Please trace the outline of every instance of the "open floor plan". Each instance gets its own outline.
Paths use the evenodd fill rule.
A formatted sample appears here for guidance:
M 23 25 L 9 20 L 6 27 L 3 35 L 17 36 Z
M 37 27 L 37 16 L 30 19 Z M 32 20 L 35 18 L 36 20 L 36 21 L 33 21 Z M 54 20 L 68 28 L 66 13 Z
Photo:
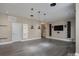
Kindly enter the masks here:
M 75 21 L 76 17 L 75 14 L 76 4 L 74 3 L 0 3 L 0 56 L 75 56 L 76 52 L 76 27 L 75 29 L 76 23 L 76 19 Z

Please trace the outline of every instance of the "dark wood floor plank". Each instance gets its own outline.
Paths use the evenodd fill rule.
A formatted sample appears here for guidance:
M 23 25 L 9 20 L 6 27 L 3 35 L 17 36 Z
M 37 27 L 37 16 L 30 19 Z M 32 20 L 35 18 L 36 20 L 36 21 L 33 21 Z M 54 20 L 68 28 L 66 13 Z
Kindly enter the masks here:
M 70 52 L 72 53 L 74 50 L 74 48 L 72 48 L 72 52 L 71 49 L 69 52 L 69 48 L 72 47 L 70 46 L 75 47 L 71 45 L 73 44 L 70 42 L 66 42 L 54 40 L 52 39 L 53 40 L 49 39 L 40 39 L 38 40 L 34 40 L 22 42 L 17 42 L 10 44 L 4 45 L 0 45 L 0 56 L 61 56 L 65 54 L 65 55 Z

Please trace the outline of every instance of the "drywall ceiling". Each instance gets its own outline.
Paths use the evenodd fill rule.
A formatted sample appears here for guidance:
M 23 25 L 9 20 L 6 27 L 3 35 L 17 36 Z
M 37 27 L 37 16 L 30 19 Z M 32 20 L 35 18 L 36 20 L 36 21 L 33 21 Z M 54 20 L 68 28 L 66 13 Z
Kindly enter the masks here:
M 50 21 L 61 20 L 62 18 L 62 20 L 70 18 L 73 18 L 75 14 L 75 6 L 74 8 L 75 4 L 69 3 L 57 3 L 56 6 L 50 7 L 50 4 L 52 3 L 0 3 L 0 11 L 1 13 L 5 13 L 10 15 L 19 16 L 26 17 L 30 19 L 35 19 L 43 21 Z M 34 17 L 30 17 L 30 15 L 34 15 Z M 33 8 L 33 10 L 30 9 Z M 40 10 L 40 14 L 39 12 Z M 45 14 L 47 15 L 44 15 Z

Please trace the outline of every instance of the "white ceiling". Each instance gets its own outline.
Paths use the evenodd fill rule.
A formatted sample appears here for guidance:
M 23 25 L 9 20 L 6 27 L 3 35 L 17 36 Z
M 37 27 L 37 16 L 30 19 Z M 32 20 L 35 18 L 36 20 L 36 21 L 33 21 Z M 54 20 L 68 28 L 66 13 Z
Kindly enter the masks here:
M 10 4 L 6 3 L 0 3 L 0 12 L 2 13 L 6 13 L 10 15 L 19 16 L 26 17 L 32 19 L 42 20 L 47 21 L 51 21 L 64 19 L 73 18 L 75 14 L 75 6 L 74 8 L 75 4 L 69 3 L 57 3 L 56 6 L 52 7 L 50 7 L 50 3 L 8 3 Z M 30 17 L 31 14 L 35 15 L 33 16 L 35 17 Z M 34 8 L 34 10 L 32 11 L 29 9 Z M 42 14 L 46 13 L 46 15 L 44 15 Z M 40 11 L 40 14 L 37 12 Z

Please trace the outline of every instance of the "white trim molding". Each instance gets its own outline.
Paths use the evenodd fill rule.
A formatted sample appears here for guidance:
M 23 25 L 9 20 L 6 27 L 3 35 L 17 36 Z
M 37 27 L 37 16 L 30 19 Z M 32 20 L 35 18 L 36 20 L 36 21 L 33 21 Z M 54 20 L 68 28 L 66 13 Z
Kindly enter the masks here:
M 28 39 L 24 40 L 14 41 L 4 42 L 0 43 L 0 45 L 13 44 L 11 43 L 17 42 L 21 42 L 25 41 L 36 40 L 41 39 L 41 37 L 39 37 L 37 38 Z
M 0 45 L 12 44 L 13 42 L 17 42 L 15 41 L 10 41 L 8 42 L 4 42 L 0 43 Z
M 69 39 L 64 38 L 66 39 L 62 38 L 51 37 L 46 37 L 46 38 L 58 40 L 70 42 L 73 40 L 71 38 Z
M 79 56 L 79 53 L 75 53 L 75 56 Z
M 23 40 L 20 41 L 25 41 L 36 40 L 41 39 L 41 37 L 37 37 L 39 38 L 35 38 Z

